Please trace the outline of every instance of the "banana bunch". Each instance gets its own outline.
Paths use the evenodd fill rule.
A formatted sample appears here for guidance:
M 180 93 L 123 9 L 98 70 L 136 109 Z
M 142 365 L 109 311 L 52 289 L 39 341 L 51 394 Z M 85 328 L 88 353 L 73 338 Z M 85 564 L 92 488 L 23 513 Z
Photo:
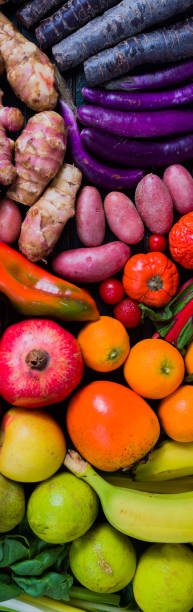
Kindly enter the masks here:
M 187 543 L 193 541 L 193 491 L 178 493 L 165 493 L 161 494 L 115 486 L 106 481 L 85 461 L 80 456 L 76 451 L 69 451 L 66 456 L 64 463 L 66 467 L 78 477 L 84 479 L 96 492 L 100 499 L 104 513 L 108 521 L 118 530 L 127 535 L 137 539 L 150 542 L 165 543 Z

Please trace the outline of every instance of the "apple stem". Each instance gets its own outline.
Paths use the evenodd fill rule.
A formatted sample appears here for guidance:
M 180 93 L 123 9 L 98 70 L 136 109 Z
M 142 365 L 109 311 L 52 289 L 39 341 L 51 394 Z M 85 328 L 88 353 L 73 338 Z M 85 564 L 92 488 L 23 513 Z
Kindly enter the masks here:
M 49 355 L 46 351 L 38 349 L 32 349 L 27 355 L 25 360 L 27 364 L 31 369 L 44 370 L 46 367 L 48 363 L 49 359 Z

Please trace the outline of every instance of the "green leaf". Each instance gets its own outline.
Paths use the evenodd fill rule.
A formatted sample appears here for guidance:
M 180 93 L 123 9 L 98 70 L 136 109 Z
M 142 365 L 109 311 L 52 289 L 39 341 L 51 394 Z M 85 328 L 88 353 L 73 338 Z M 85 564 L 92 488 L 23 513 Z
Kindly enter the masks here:
M 9 566 L 13 563 L 21 559 L 25 559 L 29 558 L 29 544 L 27 539 L 23 536 L 10 535 L 6 536 L 0 537 L 0 567 L 5 567 Z
M 70 544 L 66 544 L 62 546 L 61 549 L 60 553 L 56 561 L 53 566 L 54 571 L 61 572 L 62 570 L 62 572 L 66 571 L 69 567 L 69 554 Z
M 17 585 L 12 583 L 11 578 L 5 573 L 1 571 L 0 574 L 0 601 L 5 601 L 12 598 L 18 597 L 21 593 L 21 589 Z
M 18 575 L 22 575 L 37 576 L 41 575 L 45 570 L 53 565 L 57 560 L 61 552 L 61 546 L 57 546 L 49 547 L 47 545 L 46 549 L 41 552 L 32 559 L 13 564 L 11 566 L 12 571 Z M 45 543 L 42 541 L 43 544 L 47 544 Z M 41 546 L 41 540 L 40 543 Z
M 180 350 L 189 343 L 191 342 L 193 334 L 193 328 L 192 317 L 190 317 L 182 328 L 177 338 L 177 348 Z
M 154 310 L 145 305 L 140 303 L 139 305 L 142 312 L 143 318 L 147 317 L 153 321 L 158 321 L 162 322 L 171 320 L 172 316 L 173 318 L 173 313 L 170 306 L 171 302 L 163 309 L 165 310 Z
M 69 591 L 74 579 L 70 575 L 66 574 L 64 575 L 53 572 L 47 572 L 39 578 L 23 578 L 16 575 L 12 575 L 13 579 L 20 588 L 26 593 L 34 597 L 38 597 L 42 595 L 58 600 L 62 600 L 66 601 L 69 600 Z

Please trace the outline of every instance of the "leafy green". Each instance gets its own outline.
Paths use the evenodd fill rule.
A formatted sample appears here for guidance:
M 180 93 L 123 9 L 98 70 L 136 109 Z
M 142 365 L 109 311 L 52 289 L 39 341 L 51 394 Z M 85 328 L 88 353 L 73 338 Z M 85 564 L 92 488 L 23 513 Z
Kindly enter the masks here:
M 13 563 L 20 560 L 29 558 L 30 552 L 30 548 L 28 540 L 24 536 L 18 535 L 8 535 L 0 537 L 0 568 L 9 566 Z
M 69 545 L 51 545 L 33 535 L 33 532 L 29 533 L 22 526 L 22 531 L 27 534 L 28 533 L 28 537 L 17 533 L 10 535 L 5 535 L 0 538 L 0 567 L 5 568 L 4 572 L 0 570 L 0 585 L 1 601 L 15 597 L 22 593 L 26 593 L 34 597 L 45 595 L 54 599 L 63 600 L 69 600 L 69 591 L 73 582 L 73 578 L 67 573 L 63 574 L 59 573 L 67 570 L 69 563 Z M 51 567 L 53 571 L 45 571 Z
M 0 574 L 0 601 L 5 601 L 5 600 L 17 597 L 21 594 L 21 589 L 17 585 L 12 582 L 10 577 L 5 573 L 1 571 Z
M 25 578 L 14 575 L 13 579 L 20 588 L 26 593 L 34 597 L 38 597 L 42 595 L 45 595 L 54 599 L 58 600 L 62 600 L 66 601 L 69 600 L 69 590 L 73 583 L 73 579 L 70 575 L 66 574 L 62 575 L 55 572 L 45 572 L 41 577 L 35 578 L 27 577 Z
M 22 561 L 11 565 L 12 571 L 18 575 L 22 575 L 27 576 L 25 575 L 37 576 L 41 575 L 45 570 L 50 567 L 56 562 L 59 555 L 61 551 L 61 546 L 54 546 L 51 548 L 48 547 L 31 559 Z

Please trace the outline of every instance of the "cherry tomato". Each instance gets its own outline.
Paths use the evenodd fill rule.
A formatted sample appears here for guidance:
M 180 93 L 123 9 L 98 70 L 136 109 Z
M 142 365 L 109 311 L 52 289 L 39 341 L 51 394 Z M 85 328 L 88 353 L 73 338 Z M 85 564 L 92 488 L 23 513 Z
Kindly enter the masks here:
M 114 317 L 121 321 L 124 326 L 128 328 L 134 328 L 140 323 L 142 314 L 140 308 L 137 303 L 133 300 L 129 298 L 124 298 L 122 301 L 115 306 L 113 311 Z
M 124 291 L 122 283 L 117 279 L 112 277 L 112 278 L 107 279 L 102 282 L 99 287 L 99 293 L 101 298 L 105 303 L 110 304 L 115 304 L 119 302 L 123 297 L 124 295 Z
M 167 241 L 164 235 L 154 234 L 149 237 L 149 247 L 150 251 L 163 252 L 166 250 L 167 246 Z

